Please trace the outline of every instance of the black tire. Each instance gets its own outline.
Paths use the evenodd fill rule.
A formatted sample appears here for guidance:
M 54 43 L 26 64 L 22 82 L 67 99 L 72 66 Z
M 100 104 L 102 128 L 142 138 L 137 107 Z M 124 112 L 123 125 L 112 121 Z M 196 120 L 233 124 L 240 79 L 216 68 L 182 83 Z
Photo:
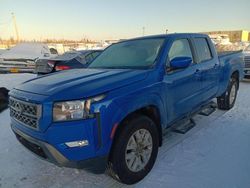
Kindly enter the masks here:
M 218 108 L 222 110 L 229 110 L 234 106 L 237 96 L 239 86 L 239 82 L 237 78 L 233 76 L 232 76 L 230 80 L 230 82 L 226 91 L 223 95 L 217 98 L 217 100 Z M 233 87 L 236 87 L 235 95 L 234 100 L 230 102 L 230 94 Z
M 149 173 L 153 166 L 157 157 L 159 144 L 159 136 L 157 128 L 155 124 L 151 119 L 146 116 L 142 115 L 136 115 L 131 119 L 124 123 L 122 128 L 116 136 L 112 150 L 110 156 L 107 172 L 114 178 L 122 183 L 130 185 L 138 182 L 141 180 Z M 151 155 L 148 161 L 143 169 L 137 172 L 134 172 L 130 170 L 126 163 L 125 156 L 126 148 L 129 140 L 134 133 L 141 129 L 146 129 L 150 134 L 152 138 L 152 150 Z

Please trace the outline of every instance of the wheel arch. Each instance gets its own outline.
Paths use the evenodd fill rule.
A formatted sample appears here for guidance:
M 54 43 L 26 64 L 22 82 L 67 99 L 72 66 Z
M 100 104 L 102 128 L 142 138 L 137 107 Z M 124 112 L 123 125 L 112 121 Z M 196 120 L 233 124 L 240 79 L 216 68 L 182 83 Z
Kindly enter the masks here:
M 134 118 L 139 115 L 144 115 L 150 118 L 156 124 L 159 135 L 160 136 L 159 141 L 160 145 L 159 143 L 160 147 L 162 143 L 162 133 L 161 118 L 160 111 L 156 105 L 148 105 L 143 107 L 142 107 L 133 111 L 129 113 L 122 119 L 117 128 L 114 135 L 114 140 L 113 140 L 114 142 L 116 138 L 119 133 L 122 129 L 124 124 L 128 121 Z
M 161 118 L 160 111 L 156 105 L 148 105 L 143 107 L 142 107 L 131 112 L 126 115 L 120 122 L 115 130 L 111 147 L 109 155 L 109 158 L 113 150 L 114 145 L 119 137 L 119 133 L 123 130 L 124 124 L 130 120 L 140 115 L 144 115 L 150 118 L 156 125 L 158 131 L 159 137 L 159 146 L 163 145 L 162 144 L 162 133 Z
M 232 72 L 231 77 L 231 78 L 235 78 L 237 80 L 237 84 L 238 88 L 236 89 L 239 89 L 239 86 L 240 74 L 238 70 L 236 70 Z

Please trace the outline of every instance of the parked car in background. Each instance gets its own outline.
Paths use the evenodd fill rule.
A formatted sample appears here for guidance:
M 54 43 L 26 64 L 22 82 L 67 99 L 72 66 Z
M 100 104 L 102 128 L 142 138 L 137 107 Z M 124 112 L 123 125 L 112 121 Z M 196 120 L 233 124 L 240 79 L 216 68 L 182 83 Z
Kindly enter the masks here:
M 6 50 L 7 49 L 0 49 L 0 55 L 4 53 Z
M 39 58 L 49 58 L 54 57 L 58 54 L 52 54 L 50 50 L 46 44 L 40 43 L 29 42 L 25 43 L 21 43 L 8 50 L 7 50 L 0 55 L 0 72 L 15 72 L 13 73 L 20 72 L 28 72 L 32 73 L 34 72 L 35 64 L 35 60 Z
M 244 56 L 245 68 L 244 69 L 245 77 L 250 77 L 250 44 L 243 52 Z
M 58 165 L 76 168 L 82 167 L 96 173 L 104 172 L 106 167 L 108 173 L 117 180 L 127 184 L 133 184 L 144 178 L 151 170 L 157 157 L 158 149 L 162 144 L 164 132 L 171 126 L 180 124 L 186 119 L 190 118 L 210 104 L 213 99 L 217 97 L 218 109 L 229 110 L 234 106 L 240 82 L 243 77 L 243 56 L 241 52 L 218 55 L 210 38 L 203 34 L 171 34 L 137 38 L 116 43 L 107 48 L 85 69 L 77 69 L 40 77 L 27 81 L 10 91 L 10 105 L 11 127 L 19 141 L 32 152 L 44 159 Z
M 58 71 L 79 68 L 85 68 L 103 51 L 101 50 L 83 50 L 81 51 L 70 51 L 58 56 L 54 58 L 47 59 L 40 58 L 42 59 L 37 59 L 36 62 L 35 73 L 40 74 L 46 74 Z
M 9 90 L 3 87 L 0 87 L 0 113 L 8 107 L 8 94 Z

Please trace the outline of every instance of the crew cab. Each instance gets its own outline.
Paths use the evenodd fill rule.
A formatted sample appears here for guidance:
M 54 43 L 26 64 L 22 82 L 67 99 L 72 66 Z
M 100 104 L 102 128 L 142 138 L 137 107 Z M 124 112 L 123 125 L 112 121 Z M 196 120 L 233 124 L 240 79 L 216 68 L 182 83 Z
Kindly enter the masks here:
M 77 69 L 59 72 L 37 78 L 27 81 L 11 90 L 9 103 L 10 107 L 11 127 L 17 138 L 23 145 L 38 156 L 59 166 L 79 168 L 84 168 L 95 173 L 101 173 L 106 170 L 113 177 L 124 184 L 133 184 L 144 178 L 151 170 L 155 162 L 159 148 L 162 144 L 164 130 L 185 118 L 189 117 L 198 112 L 217 97 L 218 109 L 230 110 L 234 105 L 239 87 L 239 82 L 243 77 L 243 54 L 238 52 L 218 56 L 213 44 L 209 37 L 203 34 L 169 34 L 137 38 L 123 41 L 112 45 L 107 48 L 85 69 Z

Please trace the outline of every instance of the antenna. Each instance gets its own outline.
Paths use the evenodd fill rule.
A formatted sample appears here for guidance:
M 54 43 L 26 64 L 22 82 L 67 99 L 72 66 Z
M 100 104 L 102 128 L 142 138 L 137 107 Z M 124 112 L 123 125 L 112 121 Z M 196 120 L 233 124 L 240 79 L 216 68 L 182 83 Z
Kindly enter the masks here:
M 16 39 L 18 43 L 19 41 L 19 35 L 17 25 L 15 16 L 13 12 L 11 14 L 12 16 L 12 20 L 13 22 L 16 35 Z

